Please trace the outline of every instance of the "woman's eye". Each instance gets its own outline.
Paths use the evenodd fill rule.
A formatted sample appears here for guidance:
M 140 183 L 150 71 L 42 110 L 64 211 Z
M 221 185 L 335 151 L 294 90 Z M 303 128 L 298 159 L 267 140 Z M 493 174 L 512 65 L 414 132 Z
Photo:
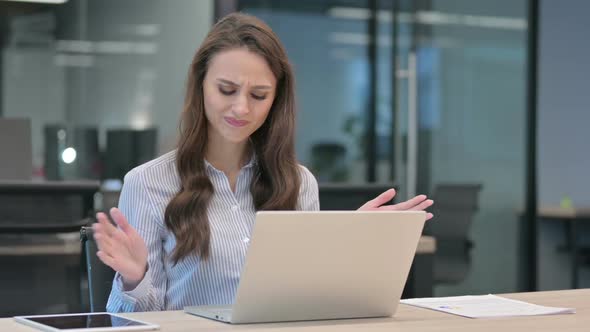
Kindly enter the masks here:
M 227 95 L 232 95 L 235 91 L 236 90 L 229 89 L 225 89 L 220 87 L 219 90 L 222 94 Z
M 266 95 L 260 95 L 252 94 L 252 97 L 255 99 L 260 100 L 264 100 L 266 97 Z

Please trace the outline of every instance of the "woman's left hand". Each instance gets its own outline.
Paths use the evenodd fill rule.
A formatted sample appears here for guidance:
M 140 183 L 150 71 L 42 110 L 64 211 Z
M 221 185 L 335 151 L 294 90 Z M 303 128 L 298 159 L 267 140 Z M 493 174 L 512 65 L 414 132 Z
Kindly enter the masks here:
M 374 199 L 369 201 L 358 209 L 360 211 L 421 211 L 433 205 L 433 200 L 427 199 L 427 195 L 420 195 L 401 203 L 390 205 L 384 205 L 392 200 L 396 194 L 395 189 L 389 189 L 378 196 Z M 431 213 L 427 213 L 426 220 L 432 219 L 433 214 Z

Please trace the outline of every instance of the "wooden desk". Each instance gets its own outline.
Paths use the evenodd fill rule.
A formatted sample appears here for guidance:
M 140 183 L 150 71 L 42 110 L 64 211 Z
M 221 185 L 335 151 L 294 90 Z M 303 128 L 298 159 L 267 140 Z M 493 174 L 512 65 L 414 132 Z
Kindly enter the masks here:
M 590 207 L 570 208 L 563 208 L 555 206 L 541 206 L 538 210 L 538 217 L 544 218 L 563 219 L 574 219 L 576 218 L 581 219 L 590 220 Z
M 233 325 L 218 322 L 186 314 L 181 311 L 153 312 L 124 314 L 129 317 L 147 321 L 160 325 L 163 332 L 187 331 L 276 331 L 304 331 L 308 332 L 321 331 L 402 331 L 406 332 L 421 331 L 446 331 L 461 332 L 465 331 L 492 332 L 533 331 L 587 331 L 590 324 L 590 289 L 547 292 L 505 294 L 504 296 L 541 305 L 576 308 L 577 314 L 546 316 L 487 319 L 471 319 L 404 305 L 400 305 L 396 314 L 390 318 L 359 319 L 263 324 Z M 14 322 L 12 318 L 0 319 L 0 331 L 33 332 L 38 330 Z

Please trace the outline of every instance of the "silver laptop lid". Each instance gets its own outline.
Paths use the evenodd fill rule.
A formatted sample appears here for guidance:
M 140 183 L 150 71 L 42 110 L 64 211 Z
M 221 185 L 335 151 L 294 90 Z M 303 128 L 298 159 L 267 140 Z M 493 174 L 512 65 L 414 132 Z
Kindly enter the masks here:
M 422 211 L 400 212 L 371 212 L 329 211 L 315 212 L 284 211 L 280 212 L 258 212 L 256 223 L 246 261 L 241 277 L 232 314 L 232 323 L 243 323 L 369 317 L 391 316 L 397 308 L 423 228 L 426 214 Z

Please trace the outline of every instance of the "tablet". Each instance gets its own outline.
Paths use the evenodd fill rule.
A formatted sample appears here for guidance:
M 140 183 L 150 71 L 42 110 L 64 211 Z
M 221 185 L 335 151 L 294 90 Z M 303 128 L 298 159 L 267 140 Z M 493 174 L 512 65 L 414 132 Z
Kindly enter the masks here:
M 17 322 L 34 327 L 43 331 L 62 332 L 62 331 L 73 332 L 82 331 L 86 332 L 137 331 L 156 330 L 160 327 L 157 325 L 109 313 L 79 313 L 75 314 L 34 315 L 28 316 L 15 316 L 14 318 Z

